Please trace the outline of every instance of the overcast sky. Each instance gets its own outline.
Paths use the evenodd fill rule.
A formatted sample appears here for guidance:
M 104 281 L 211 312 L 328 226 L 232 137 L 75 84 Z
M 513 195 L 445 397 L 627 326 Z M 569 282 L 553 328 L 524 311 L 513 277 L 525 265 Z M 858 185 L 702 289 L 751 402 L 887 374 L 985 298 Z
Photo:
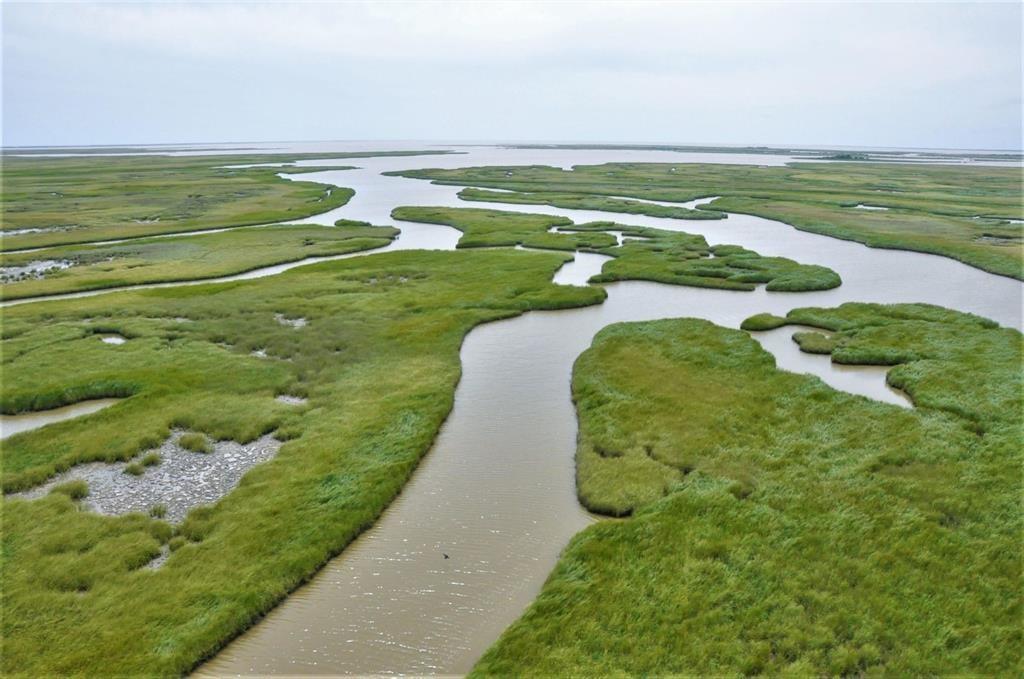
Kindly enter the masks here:
M 1021 7 L 1020 3 L 871 4 L 566 2 L 197 4 L 49 4 L 3 2 L 3 144 L 32 145 L 342 139 L 521 140 L 1021 148 Z

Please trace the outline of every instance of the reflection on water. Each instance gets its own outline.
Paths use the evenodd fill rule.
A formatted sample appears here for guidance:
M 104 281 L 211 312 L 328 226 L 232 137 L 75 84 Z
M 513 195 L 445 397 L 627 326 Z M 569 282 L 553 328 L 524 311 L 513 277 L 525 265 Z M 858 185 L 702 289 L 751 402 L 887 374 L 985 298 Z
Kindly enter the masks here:
M 0 440 L 15 434 L 39 428 L 50 424 L 96 412 L 119 401 L 121 399 L 110 398 L 84 401 L 64 407 L 18 415 L 0 415 Z
M 600 329 L 613 322 L 692 316 L 735 328 L 751 314 L 766 311 L 782 315 L 795 306 L 830 306 L 849 301 L 930 301 L 980 313 L 1019 326 L 1021 283 L 984 273 L 938 257 L 882 250 L 801 232 L 769 220 L 739 215 L 716 221 L 672 220 L 629 215 L 618 221 L 704 234 L 710 243 L 736 243 L 765 253 L 833 267 L 845 278 L 837 290 L 808 293 L 737 292 L 634 282 L 612 283 L 606 303 L 581 309 L 533 313 L 478 327 L 468 335 L 461 351 L 463 372 L 454 407 L 435 444 L 407 486 L 378 523 L 261 622 L 201 669 L 201 675 L 286 674 L 462 673 L 468 671 L 478 657 L 533 599 L 569 538 L 592 520 L 577 504 L 574 485 L 575 417 L 569 389 L 572 364 Z M 468 206 L 454 196 L 459 189 L 377 174 L 398 166 L 395 160 L 366 160 L 364 170 L 345 172 L 345 180 L 358 191 L 350 204 L 327 219 L 344 217 L 385 224 L 391 209 L 399 204 Z M 802 354 L 787 335 L 763 333 L 758 336 L 784 369 L 815 374 L 836 387 L 905 406 L 907 402 L 884 387 L 884 369 L 849 370 L 831 364 L 828 357 Z M 600 270 L 604 256 L 577 252 L 575 260 L 557 271 L 555 283 L 580 285 Z M 570 216 L 576 222 L 608 220 L 608 213 L 473 202 L 472 206 Z M 402 162 L 402 166 L 459 166 L 508 163 L 509 159 L 481 161 L 466 156 Z M 403 239 L 425 225 L 402 223 Z
M 913 403 L 905 393 L 888 385 L 885 378 L 889 368 L 882 366 L 833 364 L 830 355 L 809 354 L 801 351 L 791 335 L 800 331 L 824 332 L 818 328 L 803 326 L 785 326 L 772 330 L 751 333 L 765 349 L 775 356 L 777 367 L 788 371 L 815 375 L 834 388 L 903 407 L 912 407 Z

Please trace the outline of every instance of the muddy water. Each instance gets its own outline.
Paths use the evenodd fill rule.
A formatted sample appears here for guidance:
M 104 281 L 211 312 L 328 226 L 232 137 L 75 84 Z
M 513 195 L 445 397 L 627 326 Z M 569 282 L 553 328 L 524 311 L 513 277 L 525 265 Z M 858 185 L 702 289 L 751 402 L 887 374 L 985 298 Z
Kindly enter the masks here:
M 375 525 L 308 584 L 202 668 L 199 675 L 272 674 L 462 674 L 534 597 L 569 538 L 591 520 L 575 501 L 573 470 L 576 424 L 569 391 L 572 364 L 600 329 L 613 322 L 685 316 L 701 317 L 732 328 L 755 312 L 785 313 L 795 306 L 839 304 L 846 301 L 926 301 L 980 313 L 1019 328 L 1021 284 L 974 270 L 953 261 L 927 255 L 879 250 L 797 231 L 784 225 L 744 215 L 710 223 L 629 216 L 620 221 L 705 234 L 710 243 L 732 242 L 766 253 L 832 266 L 845 278 L 838 290 L 800 294 L 724 291 L 632 282 L 608 285 L 609 299 L 600 306 L 553 312 L 537 312 L 480 327 L 468 335 L 461 351 L 463 377 L 457 389 L 454 408 L 433 447 L 402 494 Z M 379 177 L 378 171 L 394 168 L 394 158 L 386 164 L 366 162 L 367 170 L 346 172 L 345 180 L 358 191 L 351 204 L 328 219 L 345 217 L 385 224 L 391 208 L 398 205 L 467 205 L 454 197 L 459 187 L 441 187 L 414 180 Z M 815 374 L 839 388 L 906 407 L 904 399 L 885 386 L 883 368 L 852 372 L 832 365 L 828 358 L 798 353 L 785 330 L 757 337 L 786 369 Z M 581 284 L 599 270 L 604 258 L 580 253 L 556 274 L 556 283 Z M 607 213 L 495 204 L 493 208 L 566 215 L 577 221 L 608 220 Z M 464 158 L 433 158 L 431 164 L 484 164 Z M 420 226 L 399 224 L 411 232 Z
M 94 413 L 117 402 L 121 399 L 111 398 L 83 401 L 69 406 L 19 415 L 0 415 L 0 440 L 18 433 L 35 429 L 54 423 Z
M 815 374 L 833 388 L 904 407 L 912 407 L 913 403 L 907 394 L 886 384 L 887 367 L 866 365 L 850 365 L 832 364 L 830 355 L 816 355 L 802 352 L 792 338 L 794 332 L 805 331 L 823 332 L 821 329 L 803 326 L 786 326 L 772 330 L 750 333 L 765 349 L 774 355 L 779 368 L 790 371 Z
M 406 488 L 378 523 L 266 618 L 199 671 L 202 675 L 280 674 L 460 673 L 468 670 L 479 655 L 534 597 L 568 539 L 591 519 L 576 504 L 573 477 L 576 422 L 568 391 L 572 363 L 601 328 L 612 322 L 686 316 L 701 317 L 732 328 L 754 312 L 784 313 L 796 306 L 830 306 L 849 301 L 924 301 L 978 313 L 1019 328 L 1022 284 L 934 256 L 881 250 L 802 232 L 776 222 L 739 215 L 716 221 L 676 220 L 532 206 L 493 204 L 496 209 L 564 215 L 578 222 L 615 219 L 621 222 L 703 234 L 710 243 L 735 243 L 761 252 L 829 266 L 841 274 L 845 285 L 833 291 L 797 294 L 757 292 L 744 293 L 633 282 L 610 285 L 606 303 L 584 309 L 534 313 L 477 328 L 468 335 L 462 349 L 463 377 L 457 389 L 454 408 L 437 441 Z M 399 205 L 489 206 L 457 200 L 458 187 L 434 186 L 425 181 L 381 176 L 379 172 L 401 168 L 542 163 L 561 166 L 617 160 L 686 162 L 671 155 L 474 149 L 466 156 L 359 159 L 362 169 L 304 174 L 299 178 L 354 187 L 357 193 L 349 205 L 309 219 L 326 225 L 341 217 L 391 225 L 390 210 Z M 852 382 L 824 357 L 801 354 L 783 333 L 758 336 L 785 369 L 817 374 L 835 387 L 895 403 L 884 382 L 884 370 L 867 371 Z M 400 223 L 403 233 L 389 248 L 453 248 L 459 234 L 448 227 Z M 556 283 L 582 284 L 601 268 L 601 256 L 582 254 L 556 274 Z M 308 262 L 264 268 L 225 280 L 272 275 Z

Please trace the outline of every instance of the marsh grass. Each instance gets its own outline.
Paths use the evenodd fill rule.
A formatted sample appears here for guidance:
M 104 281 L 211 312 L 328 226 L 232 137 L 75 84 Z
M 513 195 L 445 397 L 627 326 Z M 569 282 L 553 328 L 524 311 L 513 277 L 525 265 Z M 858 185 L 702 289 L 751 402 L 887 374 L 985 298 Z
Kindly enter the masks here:
M 213 448 L 210 442 L 206 436 L 200 433 L 191 432 L 181 435 L 177 441 L 178 445 L 187 450 L 198 453 L 209 453 L 213 452 Z
M 792 337 L 793 341 L 797 343 L 803 352 L 815 354 L 831 354 L 836 347 L 836 340 L 822 333 L 810 331 L 812 332 L 795 332 Z
M 6 413 L 115 389 L 131 396 L 97 413 L 9 437 L 1 450 L 4 491 L 27 488 L 82 462 L 128 460 L 163 443 L 175 428 L 203 432 L 213 439 L 249 442 L 268 432 L 287 441 L 273 459 L 250 470 L 235 490 L 213 505 L 194 509 L 177 528 L 143 513 L 111 518 L 80 510 L 68 497 L 56 493 L 35 501 L 3 499 L 3 673 L 23 676 L 182 675 L 250 625 L 369 526 L 403 486 L 448 414 L 460 373 L 459 348 L 466 333 L 476 325 L 537 309 L 566 308 L 601 302 L 603 290 L 553 285 L 550 279 L 570 254 L 490 250 L 467 252 L 396 252 L 300 267 L 269 279 L 137 291 L 5 308 L 2 349 L 4 388 L 0 401 Z M 89 329 L 94 322 L 134 338 L 117 348 L 96 342 Z M 274 400 L 277 393 L 308 394 L 307 406 L 298 409 Z M 310 319 L 301 333 L 277 323 L 274 314 Z M 160 569 L 143 569 L 166 545 L 174 551 Z M 267 348 L 266 360 L 249 356 L 256 346 Z
M 752 331 L 763 331 L 775 329 L 786 325 L 786 319 L 769 313 L 759 313 L 744 320 L 741 325 L 741 330 Z
M 457 243 L 458 248 L 492 247 L 521 245 L 539 249 L 568 250 L 609 247 L 616 243 L 614 236 L 600 232 L 571 234 L 549 232 L 554 227 L 572 226 L 573 222 L 567 218 L 536 214 L 529 214 L 487 209 L 407 206 L 395 208 L 391 214 L 394 219 L 451 226 L 464 234 Z
M 659 163 L 614 163 L 575 167 L 571 170 L 542 166 L 411 170 L 392 173 L 400 176 L 429 179 L 442 184 L 500 189 L 514 193 L 487 194 L 488 201 L 557 203 L 568 199 L 543 196 L 571 196 L 578 206 L 615 211 L 615 204 L 599 206 L 611 196 L 681 202 L 708 196 L 722 196 L 698 212 L 719 211 L 751 214 L 787 223 L 799 229 L 878 247 L 919 251 L 950 257 L 993 273 L 1023 279 L 1024 225 L 1005 221 L 1024 217 L 1020 197 L 1023 168 L 928 164 L 858 163 L 798 163 L 779 167 L 723 164 Z M 851 207 L 860 204 L 880 206 L 888 210 L 861 210 Z M 464 190 L 468 199 L 479 197 L 478 188 Z
M 310 257 L 343 254 L 385 246 L 398 234 L 398 229 L 358 224 L 338 227 L 307 225 L 289 225 L 232 229 L 226 232 L 187 236 L 138 239 L 116 244 L 68 246 L 49 248 L 46 256 L 72 261 L 75 265 L 39 279 L 29 279 L 0 286 L 0 299 L 12 299 L 133 285 L 202 279 L 237 274 L 261 267 L 301 260 Z M 39 253 L 0 254 L 0 265 L 9 266 L 39 258 Z
M 683 219 L 723 219 L 726 215 L 719 211 L 686 208 L 632 200 L 579 194 L 542 192 L 520 192 L 490 191 L 482 189 L 466 188 L 458 192 L 458 197 L 465 201 L 498 202 L 516 204 L 543 204 L 565 209 L 596 210 L 629 214 L 640 214 L 653 217 Z
M 158 465 L 162 462 L 162 458 L 158 453 L 152 452 L 143 456 L 139 462 L 144 467 L 149 467 Z
M 61 484 L 55 486 L 50 492 L 63 494 L 74 500 L 78 500 L 83 499 L 89 495 L 89 488 L 87 482 L 80 479 L 78 479 Z
M 624 280 L 648 280 L 662 283 L 743 291 L 751 291 L 763 283 L 770 291 L 808 291 L 834 288 L 842 283 L 837 273 L 825 267 L 801 264 L 785 258 L 767 257 L 734 245 L 709 246 L 703 236 L 657 229 L 631 226 L 610 222 L 594 222 L 577 225 L 566 218 L 471 208 L 421 207 L 398 207 L 391 213 L 395 219 L 444 224 L 464 232 L 458 243 L 459 248 L 486 247 L 521 245 L 536 248 L 593 251 L 613 257 L 604 266 L 601 273 L 591 278 L 592 284 Z M 620 245 L 608 231 L 618 231 L 631 238 Z
M 326 167 L 271 167 L 231 168 L 223 166 L 265 163 L 282 163 L 323 158 L 323 154 L 246 154 L 213 156 L 100 156 L 53 158 L 4 156 L 0 207 L 4 230 L 38 228 L 44 231 L 4 237 L 0 243 L 4 251 L 161 234 L 288 221 L 315 215 L 346 204 L 354 192 L 350 189 L 281 178 L 278 173 L 298 174 L 320 171 Z M 382 156 L 426 155 L 445 152 L 427 151 L 329 153 L 330 159 Z M 348 169 L 328 162 L 329 169 Z
M 609 222 L 594 222 L 580 225 L 559 227 L 560 231 L 615 230 L 630 238 L 617 246 L 596 250 L 615 258 L 605 264 L 600 274 L 592 277 L 591 282 L 598 283 L 625 280 L 648 280 L 662 283 L 745 291 L 750 291 L 763 284 L 768 291 L 799 292 L 830 289 L 841 285 L 840 276 L 827 267 L 803 264 L 782 257 L 764 257 L 753 251 L 734 245 L 709 246 L 702 236 L 658 229 L 637 227 Z
M 930 306 L 849 304 L 833 309 L 794 309 L 786 321 L 832 330 L 837 341 L 832 357 L 845 362 L 891 364 L 890 379 L 913 396 L 917 409 L 908 410 L 833 390 L 816 378 L 777 370 L 773 358 L 745 333 L 690 319 L 613 325 L 601 331 L 573 368 L 573 394 L 581 420 L 577 457 L 579 498 L 592 510 L 632 518 L 590 526 L 572 540 L 536 601 L 482 658 L 473 676 L 858 675 L 897 676 L 1015 674 L 1020 664 L 1022 431 L 1021 334 L 979 318 Z

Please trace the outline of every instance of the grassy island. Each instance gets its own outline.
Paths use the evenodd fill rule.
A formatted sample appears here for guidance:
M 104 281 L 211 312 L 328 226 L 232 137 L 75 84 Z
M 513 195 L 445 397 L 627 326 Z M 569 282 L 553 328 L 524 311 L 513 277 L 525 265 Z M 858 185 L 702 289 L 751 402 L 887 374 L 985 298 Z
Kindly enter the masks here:
M 412 170 L 394 173 L 402 176 L 433 180 L 438 183 L 476 187 L 461 194 L 465 199 L 517 203 L 542 203 L 561 207 L 624 211 L 621 198 L 682 202 L 710 196 L 722 197 L 694 212 L 751 214 L 783 222 L 802 230 L 859 242 L 872 247 L 911 250 L 946 256 L 993 273 L 1024 280 L 1024 212 L 1019 195 L 1024 173 L 1020 167 L 831 162 L 827 163 L 793 163 L 784 167 L 715 164 L 619 163 L 575 167 L 570 171 L 544 166 Z M 479 189 L 499 189 L 503 192 L 479 193 Z
M 306 266 L 267 279 L 128 292 L 5 308 L 2 348 L 4 387 L 0 407 L 6 415 L 50 408 L 96 397 L 124 397 L 123 401 L 99 412 L 7 438 L 2 447 L 3 491 L 26 489 L 71 466 L 90 461 L 126 460 L 165 441 L 172 428 L 186 429 L 219 440 L 251 441 L 269 432 L 285 442 L 275 458 L 249 471 L 239 486 L 214 505 L 196 508 L 177 526 L 160 519 L 161 511 L 113 517 L 79 510 L 75 500 L 88 494 L 88 488 L 64 489 L 38 500 L 3 499 L 3 674 L 24 676 L 181 675 L 249 626 L 369 526 L 402 487 L 447 416 L 460 373 L 459 348 L 466 333 L 477 324 L 534 310 L 596 304 L 605 297 L 601 289 L 553 285 L 550 278 L 570 255 L 511 251 L 416 252 L 385 254 Z M 159 569 L 144 568 L 165 547 L 174 551 Z M 281 393 L 307 398 L 299 408 L 277 401 Z M 117 333 L 128 340 L 117 346 L 99 341 L 104 333 Z
M 595 524 L 574 538 L 534 604 L 481 659 L 473 676 L 562 676 L 794 674 L 799 675 L 1004 675 L 1017 673 L 1020 664 L 1022 428 L 1021 334 L 979 318 L 930 306 L 849 304 L 835 309 L 799 309 L 784 320 L 831 330 L 834 361 L 892 365 L 888 380 L 911 394 L 917 407 L 911 411 L 831 389 L 815 377 L 778 371 L 771 356 L 745 333 L 690 319 L 614 325 L 602 330 L 574 367 L 573 391 L 581 423 L 577 457 L 579 499 L 594 512 L 631 518 Z
M 408 221 L 446 224 L 463 232 L 457 248 L 489 247 L 521 245 L 526 247 L 561 250 L 583 250 L 607 255 L 613 258 L 591 282 L 598 283 L 625 280 L 646 280 L 663 283 L 744 291 L 754 290 L 760 284 L 773 291 L 805 291 L 829 289 L 841 285 L 840 276 L 827 267 L 803 264 L 781 257 L 763 257 L 757 253 L 734 245 L 709 246 L 702 236 L 659 229 L 638 227 L 610 222 L 594 222 L 577 225 L 567 218 L 474 208 L 422 207 L 399 207 L 392 211 L 393 218 Z M 613 233 L 622 235 L 621 245 Z
M 395 228 L 347 224 L 342 226 L 296 225 L 239 228 L 217 233 L 133 239 L 119 243 L 96 245 L 59 246 L 48 248 L 43 252 L 0 254 L 0 267 L 25 266 L 44 257 L 48 260 L 65 263 L 68 267 L 37 277 L 28 274 L 19 280 L 5 283 L 0 289 L 0 299 L 12 299 L 161 282 L 196 280 L 240 273 L 260 267 L 300 260 L 309 257 L 344 254 L 387 245 L 399 233 Z
M 310 154 L 254 154 L 187 156 L 148 155 L 55 157 L 4 155 L 0 203 L 3 225 L 0 234 L 0 249 L 6 251 L 116 239 L 295 220 L 328 211 L 346 204 L 353 194 L 352 189 L 281 178 L 278 173 L 296 174 L 351 167 L 331 164 L 331 160 L 393 155 L 416 155 L 436 152 L 385 152 Z M 298 160 L 324 160 L 321 167 L 278 167 Z M 276 165 L 244 168 L 240 165 Z

